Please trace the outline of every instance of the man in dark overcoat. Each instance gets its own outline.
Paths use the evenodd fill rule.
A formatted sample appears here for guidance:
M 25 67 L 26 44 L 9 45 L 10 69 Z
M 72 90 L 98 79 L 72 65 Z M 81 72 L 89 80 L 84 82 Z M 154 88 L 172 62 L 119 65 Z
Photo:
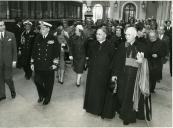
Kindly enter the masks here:
M 162 76 L 163 64 L 165 64 L 168 59 L 169 53 L 169 38 L 165 33 L 164 26 L 160 26 L 158 29 L 158 35 L 160 40 L 161 40 L 163 48 L 162 48 L 164 51 L 164 56 L 162 58 L 162 65 L 160 75 L 160 80 L 162 80 Z
M 16 40 L 14 34 L 5 30 L 5 25 L 4 21 L 1 20 L 0 23 L 0 100 L 2 100 L 6 98 L 5 89 L 5 83 L 9 86 L 12 98 L 15 98 L 16 94 L 13 80 L 12 79 L 13 74 L 12 73 L 12 68 L 16 66 L 17 56 Z
M 31 69 L 34 70 L 35 74 L 34 78 L 34 82 L 37 88 L 39 99 L 38 98 L 38 103 L 41 103 L 43 100 L 43 105 L 47 105 L 50 102 L 53 89 L 54 81 L 54 69 L 58 68 L 57 67 L 58 60 L 59 56 L 60 48 L 59 44 L 55 38 L 51 33 L 50 35 L 50 27 L 52 27 L 52 25 L 46 22 L 42 21 L 40 23 L 41 30 L 40 28 L 40 34 L 37 35 L 35 39 L 34 46 L 32 52 L 32 62 Z
M 170 69 L 170 74 L 172 77 L 172 32 L 171 21 L 168 20 L 167 22 L 166 20 L 165 33 L 169 38 L 169 55 L 170 53 L 169 57 Z
M 165 49 L 163 48 L 165 48 L 163 44 L 159 38 L 158 37 L 155 31 L 151 31 L 149 34 L 149 38 L 151 47 L 151 54 L 152 54 L 150 58 L 149 59 L 150 76 L 150 92 L 153 93 L 155 92 L 156 81 L 160 80 L 160 75 L 162 64 L 162 59 L 161 61 L 162 57 L 166 56 L 165 55 L 165 51 L 164 53 Z

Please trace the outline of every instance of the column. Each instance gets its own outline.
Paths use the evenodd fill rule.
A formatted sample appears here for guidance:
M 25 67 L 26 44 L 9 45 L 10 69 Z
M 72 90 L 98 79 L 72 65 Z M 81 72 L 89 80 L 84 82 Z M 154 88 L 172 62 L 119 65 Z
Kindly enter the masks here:
M 10 17 L 10 14 L 9 11 L 10 13 L 9 8 L 9 2 L 7 0 L 7 19 L 11 18 Z

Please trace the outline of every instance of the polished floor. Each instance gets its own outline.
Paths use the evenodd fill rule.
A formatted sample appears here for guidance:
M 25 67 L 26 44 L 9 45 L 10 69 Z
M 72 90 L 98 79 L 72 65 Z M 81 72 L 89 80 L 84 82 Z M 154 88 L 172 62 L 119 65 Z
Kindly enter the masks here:
M 78 89 L 75 85 L 75 74 L 71 69 L 70 65 L 67 65 L 67 70 L 65 76 L 65 81 L 63 85 L 58 84 L 55 80 L 54 91 L 53 89 L 52 99 L 49 105 L 43 106 L 37 103 L 37 94 L 35 85 L 33 84 L 32 80 L 24 80 L 24 74 L 22 70 L 15 69 L 14 74 L 14 80 L 16 88 L 17 95 L 14 100 L 11 99 L 9 90 L 6 86 L 6 91 L 7 99 L 0 102 L 0 127 L 123 127 L 122 121 L 118 118 L 117 114 L 113 120 L 105 119 L 104 120 L 97 116 L 92 115 L 87 113 L 83 109 L 83 102 L 85 90 L 86 71 L 82 78 L 82 84 Z M 172 125 L 172 80 L 168 72 L 169 68 L 168 62 L 163 67 L 163 80 L 159 83 L 157 83 L 156 88 L 156 93 L 152 95 L 152 109 L 153 113 L 152 117 L 152 121 L 148 122 L 145 121 L 137 120 L 137 123 L 131 124 L 127 126 L 132 127 L 171 127 Z

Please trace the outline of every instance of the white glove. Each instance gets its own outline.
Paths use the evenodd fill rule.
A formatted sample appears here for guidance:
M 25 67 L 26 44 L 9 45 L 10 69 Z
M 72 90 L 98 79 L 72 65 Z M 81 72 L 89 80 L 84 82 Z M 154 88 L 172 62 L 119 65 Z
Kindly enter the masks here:
M 142 63 L 144 57 L 144 53 L 142 52 L 138 52 L 137 55 L 137 60 L 135 60 L 139 63 Z
M 57 36 L 57 32 L 56 32 L 52 35 Z
M 35 65 L 31 64 L 31 70 L 34 71 L 34 66 Z
M 16 66 L 16 61 L 13 61 L 12 66 L 14 69 Z
M 69 59 L 72 60 L 73 60 L 73 56 L 69 56 Z
M 117 80 L 117 76 L 112 76 L 111 80 L 113 81 Z
M 53 70 L 57 68 L 57 66 L 56 65 L 52 65 L 52 68 Z
M 18 53 L 18 55 L 21 55 L 21 50 L 19 50 Z
M 152 54 L 153 59 L 154 58 L 157 58 L 157 54 Z
M 59 64 L 59 59 L 54 59 L 53 62 L 55 64 Z

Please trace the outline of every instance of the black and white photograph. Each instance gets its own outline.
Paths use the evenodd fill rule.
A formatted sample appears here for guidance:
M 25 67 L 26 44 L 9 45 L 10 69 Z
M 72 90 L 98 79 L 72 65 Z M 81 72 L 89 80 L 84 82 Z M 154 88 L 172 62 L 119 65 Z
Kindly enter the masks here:
M 172 0 L 157 0 L 153 1 L 147 0 L 143 1 L 139 0 L 134 1 L 130 0 L 73 0 L 69 1 L 61 0 L 17 0 L 0 0 L 0 127 L 102 127 L 172 127 L 172 20 Z

